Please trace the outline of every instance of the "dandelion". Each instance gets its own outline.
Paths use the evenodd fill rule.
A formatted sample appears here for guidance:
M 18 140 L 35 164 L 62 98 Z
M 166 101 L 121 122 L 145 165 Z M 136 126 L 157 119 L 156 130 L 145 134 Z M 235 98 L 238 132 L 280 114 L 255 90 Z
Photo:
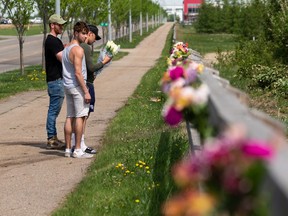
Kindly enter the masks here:
M 138 199 L 135 200 L 136 203 L 140 203 L 140 200 Z

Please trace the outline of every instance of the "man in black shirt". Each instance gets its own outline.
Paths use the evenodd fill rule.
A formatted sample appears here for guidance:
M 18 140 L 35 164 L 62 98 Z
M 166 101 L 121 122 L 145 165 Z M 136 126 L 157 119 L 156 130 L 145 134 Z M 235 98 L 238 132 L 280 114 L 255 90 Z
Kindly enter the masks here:
M 59 140 L 57 136 L 56 121 L 61 109 L 63 103 L 64 97 L 64 90 L 62 80 L 62 53 L 64 46 L 61 40 L 56 36 L 63 33 L 63 26 L 66 22 L 60 15 L 54 14 L 49 18 L 49 24 L 50 32 L 47 37 L 45 43 L 45 55 L 46 79 L 48 88 L 49 102 L 49 107 L 48 111 L 46 124 L 47 136 L 48 139 L 47 144 L 47 149 L 65 149 L 65 143 Z

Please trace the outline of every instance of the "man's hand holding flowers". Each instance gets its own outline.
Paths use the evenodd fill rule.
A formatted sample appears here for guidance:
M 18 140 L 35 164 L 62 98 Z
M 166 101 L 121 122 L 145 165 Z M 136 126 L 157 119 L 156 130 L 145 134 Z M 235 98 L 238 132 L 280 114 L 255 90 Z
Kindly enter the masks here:
M 118 53 L 120 49 L 120 45 L 116 45 L 113 41 L 108 41 L 105 46 L 100 52 L 98 59 L 98 62 L 103 62 L 104 66 L 103 68 L 95 72 L 95 75 L 97 75 L 101 73 L 104 68 L 105 67 L 106 67 L 110 64 L 113 57 Z

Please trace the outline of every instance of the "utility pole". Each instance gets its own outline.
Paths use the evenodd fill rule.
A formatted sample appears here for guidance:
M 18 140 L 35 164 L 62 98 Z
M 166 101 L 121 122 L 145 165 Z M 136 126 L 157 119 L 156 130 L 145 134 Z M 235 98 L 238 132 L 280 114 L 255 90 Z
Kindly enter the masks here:
M 55 3 L 55 13 L 59 15 L 60 15 L 60 0 L 56 0 Z
M 129 42 L 132 42 L 132 21 L 131 6 L 131 0 L 130 0 L 130 4 L 129 15 Z
M 112 40 L 112 31 L 111 28 L 112 30 L 111 25 L 112 25 L 111 20 L 111 4 L 110 0 L 108 0 L 108 40 Z
M 140 17 L 140 36 L 142 36 L 142 26 L 143 28 L 142 19 L 142 0 L 141 0 L 141 4 Z

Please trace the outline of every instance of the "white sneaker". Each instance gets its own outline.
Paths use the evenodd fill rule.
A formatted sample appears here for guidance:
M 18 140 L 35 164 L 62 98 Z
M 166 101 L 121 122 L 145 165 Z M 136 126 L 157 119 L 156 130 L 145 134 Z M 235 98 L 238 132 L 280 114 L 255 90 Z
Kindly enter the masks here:
M 67 150 L 66 148 L 65 153 L 65 155 L 63 156 L 67 157 L 71 157 L 72 155 L 72 154 L 71 150 Z
M 77 158 L 93 158 L 93 154 L 89 154 L 82 151 L 78 152 L 74 151 L 72 155 L 72 157 Z

